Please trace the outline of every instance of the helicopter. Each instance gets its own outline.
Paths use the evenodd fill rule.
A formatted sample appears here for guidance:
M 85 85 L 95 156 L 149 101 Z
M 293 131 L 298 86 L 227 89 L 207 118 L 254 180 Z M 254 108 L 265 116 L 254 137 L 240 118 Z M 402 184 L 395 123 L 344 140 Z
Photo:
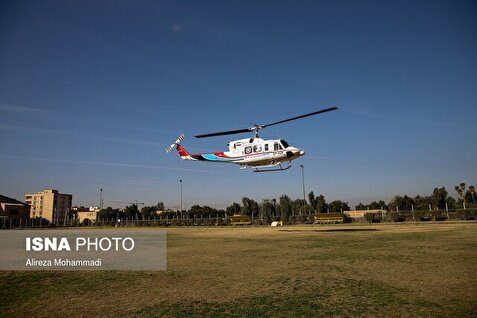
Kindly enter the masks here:
M 232 135 L 252 132 L 253 136 L 250 138 L 235 140 L 228 143 L 229 151 L 191 154 L 180 144 L 184 139 L 184 134 L 180 134 L 177 140 L 166 149 L 167 154 L 175 147 L 182 160 L 202 161 L 209 162 L 231 163 L 239 165 L 241 169 L 251 168 L 255 172 L 260 172 L 283 171 L 291 168 L 291 161 L 305 155 L 305 151 L 289 144 L 284 139 L 266 140 L 259 137 L 259 130 L 272 126 L 339 109 L 334 106 L 313 112 L 281 120 L 264 125 L 254 124 L 250 127 L 241 129 L 196 135 L 195 138 L 204 138 L 227 135 Z M 285 163 L 289 164 L 284 167 L 281 165 Z

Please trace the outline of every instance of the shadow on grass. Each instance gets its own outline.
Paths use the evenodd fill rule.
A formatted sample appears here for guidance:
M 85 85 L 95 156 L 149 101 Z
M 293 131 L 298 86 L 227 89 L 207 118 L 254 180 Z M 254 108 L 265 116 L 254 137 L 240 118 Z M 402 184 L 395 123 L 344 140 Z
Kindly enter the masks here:
M 338 228 L 334 229 L 324 229 L 304 230 L 298 230 L 292 229 L 294 230 L 286 229 L 280 230 L 278 231 L 287 232 L 313 232 L 366 232 L 379 231 L 378 229 L 370 228 L 348 228 L 340 229 L 342 228 Z

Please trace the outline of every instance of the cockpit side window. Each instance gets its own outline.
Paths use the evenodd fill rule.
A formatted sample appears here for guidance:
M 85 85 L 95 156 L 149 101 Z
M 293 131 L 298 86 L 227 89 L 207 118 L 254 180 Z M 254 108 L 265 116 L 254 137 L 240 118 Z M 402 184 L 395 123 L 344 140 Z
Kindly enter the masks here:
M 274 145 L 274 151 L 282 150 L 283 149 L 281 145 L 277 142 L 275 142 Z

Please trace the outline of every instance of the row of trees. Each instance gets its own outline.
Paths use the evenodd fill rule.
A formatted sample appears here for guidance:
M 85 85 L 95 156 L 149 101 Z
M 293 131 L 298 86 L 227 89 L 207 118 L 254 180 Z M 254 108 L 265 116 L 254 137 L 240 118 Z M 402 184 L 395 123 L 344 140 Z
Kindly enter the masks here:
M 243 197 L 240 203 L 234 202 L 224 210 L 216 209 L 209 206 L 193 205 L 189 210 L 179 211 L 165 209 L 162 201 L 153 206 L 146 206 L 139 210 L 136 204 L 129 205 L 124 210 L 116 209 L 109 207 L 100 211 L 99 216 L 100 220 L 123 219 L 131 219 L 144 220 L 158 218 L 208 218 L 225 217 L 233 215 L 247 215 L 254 219 L 260 219 L 268 222 L 277 219 L 287 220 L 294 216 L 305 215 L 313 213 L 341 212 L 351 210 L 348 202 L 337 200 L 328 203 L 322 193 L 316 196 L 312 190 L 308 195 L 308 200 L 298 199 L 292 199 L 285 194 L 276 199 L 264 199 L 260 203 L 248 197 Z M 359 203 L 355 206 L 355 210 L 368 210 L 381 209 L 393 211 L 401 211 L 438 209 L 443 210 L 460 208 L 464 207 L 466 202 L 475 208 L 475 186 L 466 187 L 464 182 L 454 188 L 459 196 L 457 200 L 450 196 L 445 187 L 435 187 L 430 196 L 419 196 L 397 195 L 387 203 L 382 200 L 372 202 L 368 204 Z M 161 211 L 159 216 L 156 211 Z
M 133 204 L 128 206 L 124 209 L 113 209 L 112 207 L 108 207 L 100 210 L 99 215 L 100 220 L 125 219 L 136 219 L 140 220 L 147 219 L 151 219 L 157 216 L 157 211 L 164 211 L 164 202 L 158 202 L 158 204 L 154 206 L 148 206 L 144 207 L 139 211 L 137 204 Z
M 356 206 L 356 210 L 375 209 L 382 209 L 394 211 L 429 210 L 451 210 L 461 208 L 465 209 L 466 205 L 472 207 L 477 207 L 475 203 L 475 186 L 472 185 L 467 188 L 465 183 L 462 183 L 455 187 L 455 191 L 457 192 L 459 198 L 457 200 L 450 196 L 445 187 L 438 187 L 434 188 L 431 195 L 427 196 L 418 195 L 414 197 L 397 195 L 386 205 L 384 201 L 374 202 L 368 205 L 365 205 L 361 203 Z

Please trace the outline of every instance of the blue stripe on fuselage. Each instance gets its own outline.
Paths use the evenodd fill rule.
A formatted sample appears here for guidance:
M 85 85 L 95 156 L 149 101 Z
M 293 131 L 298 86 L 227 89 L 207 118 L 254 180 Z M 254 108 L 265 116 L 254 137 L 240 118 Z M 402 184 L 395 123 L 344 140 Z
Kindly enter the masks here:
M 234 158 L 227 158 L 219 157 L 213 154 L 202 154 L 202 157 L 206 159 L 206 160 L 213 161 L 231 161 L 240 160 L 244 159 L 242 157 Z

